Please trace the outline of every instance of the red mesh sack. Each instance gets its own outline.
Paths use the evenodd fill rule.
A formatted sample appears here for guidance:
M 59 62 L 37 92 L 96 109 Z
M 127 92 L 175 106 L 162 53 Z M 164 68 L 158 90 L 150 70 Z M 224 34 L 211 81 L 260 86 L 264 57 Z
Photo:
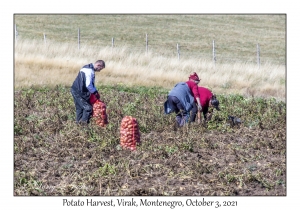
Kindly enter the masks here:
M 132 151 L 136 150 L 136 147 L 137 143 L 140 143 L 140 135 L 138 123 L 136 119 L 130 116 L 126 116 L 122 119 L 121 123 L 120 134 L 120 144 L 123 149 L 129 149 Z
M 94 119 L 96 124 L 100 126 L 101 127 L 105 127 L 108 123 L 108 118 L 106 112 L 106 107 L 105 103 L 99 100 L 95 100 L 97 101 L 93 104 L 93 112 L 92 116 Z

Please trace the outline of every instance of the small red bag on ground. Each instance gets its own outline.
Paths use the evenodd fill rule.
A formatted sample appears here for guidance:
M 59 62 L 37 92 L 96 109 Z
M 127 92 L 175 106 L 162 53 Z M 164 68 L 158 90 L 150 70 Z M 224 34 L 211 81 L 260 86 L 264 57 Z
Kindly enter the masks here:
M 137 143 L 140 143 L 140 135 L 138 123 L 136 119 L 130 116 L 126 116 L 122 119 L 121 123 L 120 134 L 120 144 L 123 149 L 129 149 L 132 151 L 136 150 L 136 147 Z
M 99 100 L 95 100 L 97 101 L 93 104 L 93 112 L 92 116 L 94 119 L 97 125 L 99 125 L 101 127 L 105 127 L 108 123 L 108 118 L 106 112 L 106 107 L 105 103 Z

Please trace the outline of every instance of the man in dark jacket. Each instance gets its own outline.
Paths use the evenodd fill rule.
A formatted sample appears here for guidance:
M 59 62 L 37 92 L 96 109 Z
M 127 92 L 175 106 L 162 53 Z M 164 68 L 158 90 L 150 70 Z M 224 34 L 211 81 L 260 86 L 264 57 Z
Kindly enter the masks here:
M 88 124 L 93 110 L 92 105 L 89 100 L 91 95 L 93 94 L 97 99 L 100 99 L 100 96 L 95 86 L 95 71 L 98 72 L 105 68 L 105 62 L 102 60 L 97 60 L 94 64 L 92 63 L 86 65 L 81 68 L 71 88 L 71 93 L 74 99 L 75 106 L 76 110 L 76 122 L 80 124 Z
M 167 100 L 164 104 L 165 112 L 165 114 L 169 114 L 173 112 L 177 113 L 176 114 L 176 121 L 178 125 L 180 127 L 186 124 L 188 120 L 188 112 L 192 109 L 194 101 L 194 98 L 188 85 L 184 82 L 180 82 L 175 85 L 173 89 L 169 92 Z

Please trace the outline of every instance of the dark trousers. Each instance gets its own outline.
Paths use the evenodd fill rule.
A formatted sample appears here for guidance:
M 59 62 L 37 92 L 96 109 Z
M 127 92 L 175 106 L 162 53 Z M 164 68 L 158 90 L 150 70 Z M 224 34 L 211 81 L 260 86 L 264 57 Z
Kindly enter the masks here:
M 191 111 L 190 120 L 190 122 L 195 122 L 196 117 L 198 110 L 197 106 L 195 102 L 193 102 L 193 107 Z
M 177 116 L 186 116 L 187 114 L 187 113 L 184 108 L 180 101 L 177 97 L 173 96 L 168 96 L 168 102 L 172 111 L 176 113 Z M 181 113 L 180 111 L 181 109 Z
M 173 96 L 168 96 L 168 102 L 172 111 L 176 113 L 176 121 L 179 127 L 183 126 L 187 123 L 188 119 L 188 114 L 185 110 L 184 107 L 177 97 Z
M 172 110 L 176 113 L 177 117 L 185 117 L 189 114 L 185 111 L 183 106 L 177 97 L 173 96 L 168 96 L 168 102 L 170 105 Z M 186 117 L 191 119 L 188 120 L 191 122 L 195 122 L 196 117 L 198 110 L 197 106 L 195 102 L 193 102 L 191 112 L 191 113 L 190 117 Z M 179 111 L 182 110 L 181 112 Z
M 89 101 L 86 100 L 82 98 L 78 92 L 71 89 L 71 93 L 73 97 L 75 105 L 76 111 L 76 122 L 82 122 L 89 123 L 90 118 L 92 114 L 93 108 Z

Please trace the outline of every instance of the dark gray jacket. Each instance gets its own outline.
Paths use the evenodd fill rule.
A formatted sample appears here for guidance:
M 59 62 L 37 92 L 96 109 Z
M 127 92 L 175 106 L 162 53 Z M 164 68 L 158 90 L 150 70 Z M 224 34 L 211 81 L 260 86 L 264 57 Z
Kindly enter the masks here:
M 193 97 L 189 87 L 188 86 L 185 82 L 180 82 L 179 84 L 178 82 L 170 92 L 168 95 L 169 96 L 174 96 L 178 98 L 178 99 L 181 103 L 185 109 L 185 111 L 189 112 L 192 108 L 193 107 L 194 97 Z M 168 106 L 168 104 L 166 104 L 165 107 L 165 113 L 167 113 L 169 111 Z
M 95 75 L 94 68 L 92 63 L 89 64 L 84 66 L 83 66 L 81 70 L 79 72 L 71 88 L 79 94 L 83 99 L 88 100 L 89 100 L 90 96 L 90 94 L 96 92 L 97 90 L 94 84 L 95 82 Z

